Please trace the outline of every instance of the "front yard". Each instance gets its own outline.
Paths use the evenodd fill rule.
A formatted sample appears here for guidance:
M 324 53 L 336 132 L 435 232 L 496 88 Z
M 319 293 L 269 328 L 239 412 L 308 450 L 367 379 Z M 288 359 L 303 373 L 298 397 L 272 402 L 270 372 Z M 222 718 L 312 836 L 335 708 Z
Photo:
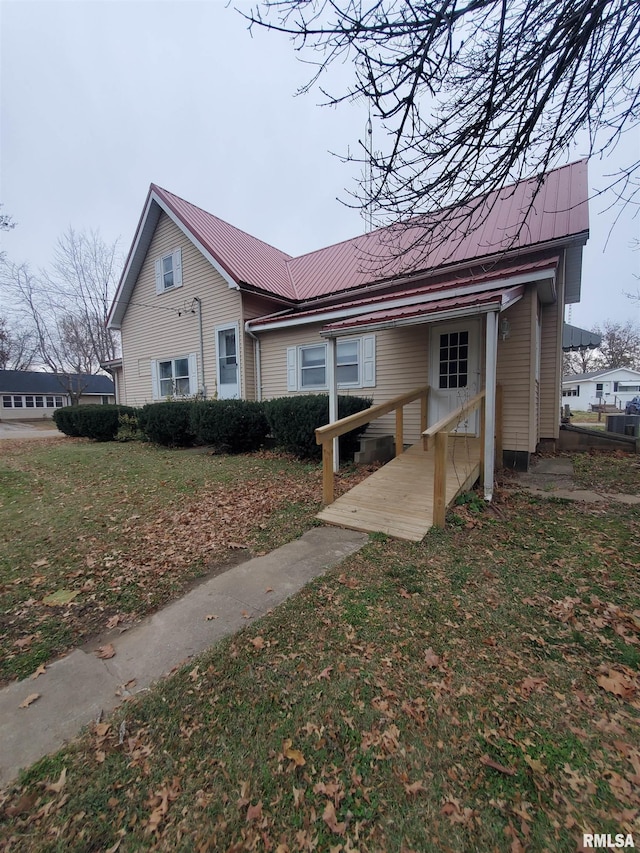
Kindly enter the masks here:
M 39 762 L 0 798 L 0 848 L 13 851 L 305 851 L 574 851 L 582 849 L 582 833 L 633 833 L 636 848 L 640 842 L 640 684 L 639 509 L 618 504 L 581 505 L 498 491 L 491 508 L 472 497 L 449 513 L 447 527 L 415 545 L 371 535 L 368 546 L 278 609 L 94 726 L 72 746 Z M 3 513 L 13 520 L 3 587 L 14 619 L 30 607 L 35 619 L 22 622 L 33 649 L 50 618 L 42 598 L 61 588 L 81 591 L 62 613 L 84 607 L 94 594 L 101 620 L 160 604 L 147 598 L 152 585 L 166 598 L 206 566 L 206 554 L 221 555 L 240 545 L 269 549 L 310 522 L 319 492 L 318 469 L 267 455 L 228 459 L 137 446 L 70 444 L 4 458 Z M 225 500 L 225 529 L 190 559 L 195 514 L 206 494 L 205 506 Z M 236 527 L 233 493 L 269 495 L 276 477 L 278 500 L 259 517 L 253 503 L 246 505 L 251 518 Z M 157 536 L 162 545 L 148 567 L 141 557 Z M 590 477 L 605 457 L 592 458 Z M 31 544 L 14 542 L 21 530 Z M 61 519 L 47 507 L 57 501 Z

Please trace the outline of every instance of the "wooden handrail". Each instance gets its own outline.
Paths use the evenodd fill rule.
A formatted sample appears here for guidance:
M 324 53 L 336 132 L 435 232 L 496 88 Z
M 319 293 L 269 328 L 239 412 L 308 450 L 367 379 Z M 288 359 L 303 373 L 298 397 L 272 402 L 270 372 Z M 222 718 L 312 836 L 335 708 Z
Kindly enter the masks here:
M 434 481 L 433 504 L 433 527 L 444 527 L 446 512 L 446 475 L 449 428 L 463 419 L 478 407 L 483 408 L 486 393 L 483 389 L 477 394 L 452 412 L 448 414 L 423 432 L 423 444 L 425 451 L 430 448 L 432 440 L 434 445 Z M 481 418 L 480 430 L 481 436 L 481 447 L 484 447 L 484 433 L 485 427 L 484 418 Z
M 315 431 L 317 445 L 329 439 L 332 439 L 374 420 L 420 398 L 428 392 L 430 386 L 426 385 L 381 404 L 377 404 L 367 409 L 318 428 Z
M 434 437 L 437 433 L 448 431 L 448 427 L 455 424 L 476 408 L 477 408 L 486 394 L 485 390 L 482 390 L 472 398 L 444 417 L 423 432 L 424 449 L 428 451 L 430 444 L 430 439 Z
M 367 424 L 376 419 L 395 410 L 396 416 L 395 451 L 397 456 L 403 452 L 403 407 L 416 400 L 421 399 L 421 432 L 426 428 L 427 418 L 427 405 L 429 386 L 425 385 L 412 391 L 400 395 L 385 403 L 374 405 L 365 410 L 343 418 L 333 423 L 315 429 L 316 443 L 322 445 L 323 477 L 323 502 L 326 506 L 334 501 L 333 443 L 336 438 L 360 426 Z

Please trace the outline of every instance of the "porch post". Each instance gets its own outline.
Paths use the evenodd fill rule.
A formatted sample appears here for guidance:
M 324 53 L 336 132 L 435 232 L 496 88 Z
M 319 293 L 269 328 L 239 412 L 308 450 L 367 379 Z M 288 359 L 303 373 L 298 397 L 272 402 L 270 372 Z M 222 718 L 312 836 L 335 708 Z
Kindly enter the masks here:
M 486 395 L 484 410 L 485 414 L 484 435 L 484 497 L 487 502 L 492 500 L 493 492 L 495 465 L 495 425 L 496 391 L 497 346 L 498 338 L 498 312 L 489 312 L 486 319 L 485 363 L 486 367 L 485 388 Z
M 336 339 L 333 337 L 327 337 L 327 380 L 329 399 L 329 423 L 335 423 L 338 419 L 338 408 L 336 372 Z M 338 472 L 340 463 L 339 456 L 339 438 L 333 438 L 333 471 Z

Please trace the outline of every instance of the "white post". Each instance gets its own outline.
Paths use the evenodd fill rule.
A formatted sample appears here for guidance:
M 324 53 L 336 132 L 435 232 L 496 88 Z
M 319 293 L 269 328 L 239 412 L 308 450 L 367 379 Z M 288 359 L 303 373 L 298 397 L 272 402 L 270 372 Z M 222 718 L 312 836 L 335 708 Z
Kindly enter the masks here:
M 330 336 L 327 340 L 328 347 L 327 354 L 327 379 L 329 398 L 329 423 L 335 423 L 338 419 L 338 408 L 336 372 L 336 339 Z M 333 468 L 334 472 L 338 472 L 339 468 L 339 440 L 337 437 L 333 439 Z
M 491 312 L 487 314 L 486 327 L 486 339 L 485 364 L 486 368 L 485 387 L 486 396 L 485 401 L 484 450 L 484 499 L 491 502 L 493 494 L 495 459 L 495 417 L 496 395 L 496 378 L 498 331 L 498 312 Z

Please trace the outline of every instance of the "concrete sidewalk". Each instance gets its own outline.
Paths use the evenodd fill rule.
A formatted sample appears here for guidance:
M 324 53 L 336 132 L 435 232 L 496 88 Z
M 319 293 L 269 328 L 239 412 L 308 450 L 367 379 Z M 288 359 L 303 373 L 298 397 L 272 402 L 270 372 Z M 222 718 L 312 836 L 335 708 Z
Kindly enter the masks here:
M 154 682 L 225 637 L 240 630 L 296 593 L 307 583 L 362 547 L 369 538 L 364 534 L 337 528 L 313 528 L 296 541 L 286 545 L 265 556 L 252 559 L 202 583 L 186 595 L 131 629 L 108 638 L 117 653 L 107 661 L 96 658 L 95 648 L 99 643 L 89 644 L 86 650 L 77 649 L 52 664 L 38 678 L 13 683 L 0 691 L 0 786 L 5 786 L 17 777 L 19 771 L 45 755 L 58 749 L 78 734 L 81 728 L 111 711 L 128 696 L 147 688 Z M 26 708 L 19 707 L 34 692 L 40 697 Z

